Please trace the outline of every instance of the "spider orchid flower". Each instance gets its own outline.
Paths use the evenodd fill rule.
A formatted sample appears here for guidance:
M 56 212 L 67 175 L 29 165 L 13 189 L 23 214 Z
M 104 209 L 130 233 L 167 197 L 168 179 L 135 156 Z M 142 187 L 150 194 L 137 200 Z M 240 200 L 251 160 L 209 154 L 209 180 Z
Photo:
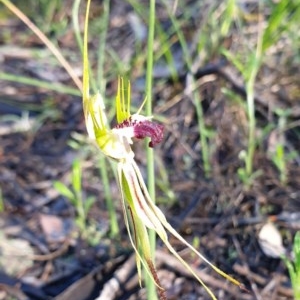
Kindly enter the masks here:
M 187 263 L 182 259 L 174 248 L 170 243 L 168 237 L 168 233 L 171 234 L 179 240 L 217 272 L 235 284 L 240 285 L 240 283 L 226 274 L 211 263 L 179 234 L 167 221 L 163 213 L 154 203 L 150 197 L 144 180 L 137 164 L 134 159 L 134 153 L 131 147 L 134 138 L 140 139 L 146 137 L 150 137 L 149 147 L 152 147 L 161 141 L 163 136 L 163 126 L 156 123 L 152 122 L 150 118 L 137 114 L 130 115 L 129 111 L 130 101 L 130 85 L 128 85 L 127 99 L 125 101 L 124 90 L 124 81 L 120 79 L 116 98 L 117 118 L 118 124 L 110 130 L 107 126 L 107 121 L 104 109 L 103 99 L 100 94 L 84 99 L 84 107 L 87 129 L 90 137 L 95 140 L 103 154 L 117 162 L 118 178 L 118 182 L 120 190 L 125 221 L 131 242 L 136 253 L 137 269 L 141 279 L 141 265 L 143 265 L 154 281 L 157 286 L 160 293 L 161 299 L 166 299 L 156 274 L 154 261 L 150 246 L 148 231 L 150 229 L 154 230 L 162 240 L 171 253 L 186 267 L 205 288 L 212 298 L 216 299 L 211 291 Z
M 116 113 L 117 125 L 111 129 L 109 128 L 102 96 L 98 93 L 90 97 L 89 90 L 89 79 L 87 47 L 87 20 L 85 26 L 83 59 L 84 65 L 83 92 L 83 105 L 86 125 L 89 136 L 94 139 L 102 153 L 107 157 L 114 160 L 117 164 L 117 178 L 121 196 L 125 222 L 129 235 L 130 240 L 135 251 L 138 274 L 141 282 L 141 269 L 143 265 L 157 286 L 160 299 L 166 299 L 164 291 L 161 285 L 156 272 L 154 260 L 154 255 L 151 250 L 148 232 L 150 229 L 154 230 L 164 243 L 168 249 L 190 272 L 204 287 L 212 299 L 216 299 L 212 292 L 205 284 L 189 265 L 186 261 L 181 258 L 169 241 L 168 234 L 173 235 L 218 273 L 235 284 L 241 286 L 239 282 L 222 271 L 211 263 L 179 234 L 167 221 L 164 214 L 154 203 L 149 194 L 145 183 L 138 166 L 134 158 L 134 153 L 131 147 L 134 138 L 138 139 L 142 139 L 146 137 L 150 138 L 149 146 L 153 147 L 161 141 L 163 137 L 163 126 L 152 121 L 152 118 L 140 115 L 141 107 L 136 114 L 130 115 L 130 84 L 125 85 L 123 79 L 119 79 L 116 100 Z

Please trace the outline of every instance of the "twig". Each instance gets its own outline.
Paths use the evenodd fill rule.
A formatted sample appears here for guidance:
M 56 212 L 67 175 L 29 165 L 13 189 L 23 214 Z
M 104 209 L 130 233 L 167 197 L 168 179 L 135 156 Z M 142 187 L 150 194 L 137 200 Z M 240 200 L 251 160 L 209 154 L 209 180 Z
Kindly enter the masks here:
M 235 271 L 236 272 L 243 276 L 246 276 L 260 285 L 265 286 L 268 284 L 269 280 L 268 278 L 264 278 L 264 277 L 258 274 L 253 273 L 248 267 L 249 266 L 244 265 L 242 266 L 238 264 L 236 264 L 232 267 Z M 287 288 L 281 285 L 278 285 L 277 290 L 278 288 L 278 294 L 281 294 L 282 296 L 289 297 L 293 297 L 293 293 L 291 288 Z
M 6 0 L 0 0 L 6 7 L 10 10 L 21 20 L 29 27 L 46 46 L 53 54 L 64 68 L 70 76 L 81 92 L 82 90 L 82 83 L 80 79 L 78 78 L 73 69 L 57 48 L 46 36 L 30 19 L 13 4 L 10 1 Z
M 218 288 L 231 294 L 237 296 L 235 297 L 241 300 L 251 299 L 248 294 L 241 294 L 238 288 L 231 285 L 225 280 L 219 280 L 214 277 L 210 275 L 206 272 L 198 269 L 191 266 L 194 272 L 205 282 L 209 285 L 213 287 Z M 191 277 L 191 275 L 177 259 L 171 255 L 163 251 L 158 249 L 156 252 L 156 258 L 157 262 L 167 266 L 171 269 L 181 274 L 186 277 Z M 244 289 L 242 286 L 239 288 Z
M 130 256 L 130 257 L 116 272 L 114 276 L 107 282 L 104 285 L 102 290 L 100 294 L 95 300 L 111 300 L 116 299 L 116 297 L 118 293 L 122 288 L 125 284 L 129 277 L 135 267 L 135 256 L 134 254 Z

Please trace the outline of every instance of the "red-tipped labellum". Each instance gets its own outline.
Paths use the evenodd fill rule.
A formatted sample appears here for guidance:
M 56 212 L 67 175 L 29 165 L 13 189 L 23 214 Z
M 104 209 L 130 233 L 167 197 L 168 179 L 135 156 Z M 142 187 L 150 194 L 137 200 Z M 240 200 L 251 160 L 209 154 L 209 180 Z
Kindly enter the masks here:
M 141 139 L 145 138 L 146 137 L 150 137 L 151 139 L 148 146 L 152 148 L 161 142 L 163 138 L 163 134 L 164 126 L 157 123 L 147 120 L 145 121 L 137 122 L 134 126 L 134 134 L 136 138 Z
M 131 117 L 127 120 L 125 120 L 121 123 L 115 126 L 115 128 L 133 127 L 134 135 L 134 137 L 140 139 L 144 139 L 145 137 L 149 137 L 152 139 L 149 143 L 149 147 L 153 148 L 154 147 L 162 141 L 163 137 L 164 126 L 154 122 L 148 120 L 138 121 L 134 120 L 133 121 Z

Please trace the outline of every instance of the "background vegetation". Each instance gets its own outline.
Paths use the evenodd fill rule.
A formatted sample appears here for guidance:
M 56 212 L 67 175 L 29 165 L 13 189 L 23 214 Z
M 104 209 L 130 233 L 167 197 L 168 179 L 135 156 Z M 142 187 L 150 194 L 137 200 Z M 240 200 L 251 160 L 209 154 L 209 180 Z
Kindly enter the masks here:
M 299 87 L 300 41 L 299 34 L 300 0 L 262 1 L 173 1 L 161 0 L 156 2 L 156 12 L 152 101 L 154 118 L 165 125 L 165 141 L 154 150 L 156 200 L 176 229 L 218 266 L 244 283 L 251 293 L 246 294 L 229 286 L 212 272 L 202 268 L 202 264 L 185 249 L 178 247 L 178 251 L 194 266 L 220 299 L 294 299 L 292 285 L 282 255 L 293 262 L 292 248 L 295 233 L 300 227 L 300 142 L 300 114 Z M 3 286 L 2 299 L 45 299 L 50 296 L 60 299 L 82 299 L 145 299 L 145 291 L 139 287 L 131 249 L 124 226 L 117 188 L 111 167 L 87 140 L 79 89 L 58 60 L 38 37 L 0 2 L 0 63 L 0 151 L 1 217 L 0 246 L 2 251 L 0 281 Z M 89 41 L 91 66 L 94 74 L 94 88 L 105 94 L 110 119 L 114 119 L 114 98 L 119 74 L 131 80 L 133 105 L 139 107 L 145 96 L 149 1 L 92 1 Z M 29 1 L 13 2 L 52 42 L 71 66 L 73 76 L 80 78 L 82 74 L 81 39 L 85 8 L 83 1 Z M 158 273 L 170 299 L 207 299 L 204 290 L 181 269 L 158 243 Z M 137 161 L 146 174 L 145 144 L 141 142 L 135 148 Z M 120 284 L 113 291 L 110 285 L 113 275 L 118 276 Z M 272 224 L 272 231 L 262 234 L 266 224 Z

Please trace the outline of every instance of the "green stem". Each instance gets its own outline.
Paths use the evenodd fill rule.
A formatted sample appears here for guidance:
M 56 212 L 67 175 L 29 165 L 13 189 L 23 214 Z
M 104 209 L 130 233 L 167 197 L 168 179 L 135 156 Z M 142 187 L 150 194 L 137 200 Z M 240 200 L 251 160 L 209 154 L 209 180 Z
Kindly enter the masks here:
M 247 101 L 248 113 L 249 123 L 248 148 L 246 160 L 246 172 L 247 176 L 251 176 L 253 169 L 253 158 L 255 150 L 255 134 L 256 122 L 255 117 L 254 96 L 254 83 L 255 77 L 254 75 L 253 79 L 250 79 L 246 86 L 247 94 Z
M 104 195 L 106 203 L 106 206 L 109 214 L 110 224 L 110 235 L 113 239 L 119 235 L 119 227 L 117 218 L 117 214 L 115 209 L 112 197 L 110 190 L 110 186 L 107 169 L 107 164 L 106 159 L 103 155 L 99 155 L 99 169 L 103 186 Z
M 81 0 L 74 0 L 74 1 L 72 9 L 72 21 L 75 37 L 78 45 L 79 45 L 82 54 L 83 50 L 83 43 L 80 31 L 79 18 L 78 20 L 79 8 Z
M 97 70 L 97 80 L 101 94 L 104 95 L 105 89 L 104 67 L 105 55 L 105 50 L 106 40 L 109 18 L 109 14 L 110 8 L 109 6 L 110 0 L 105 0 L 103 3 L 103 14 L 101 20 L 102 20 L 101 25 L 101 31 L 99 39 L 98 53 Z M 106 160 L 104 156 L 100 156 L 99 161 L 99 168 L 102 181 L 107 210 L 108 210 L 110 222 L 110 237 L 116 237 L 119 233 L 119 229 L 116 210 L 115 209 L 112 197 L 110 191 L 109 176 L 108 178 L 107 164 Z
M 258 33 L 257 40 L 257 44 L 254 58 L 252 62 L 251 70 L 248 79 L 246 83 L 247 101 L 247 106 L 249 122 L 248 150 L 246 160 L 246 173 L 249 178 L 252 175 L 253 169 L 253 159 L 256 146 L 255 135 L 256 124 L 255 113 L 254 91 L 255 87 L 255 83 L 256 77 L 260 68 L 263 54 L 262 43 L 263 45 L 263 36 L 262 21 L 260 20 L 259 24 L 261 27 Z M 261 4 L 259 4 L 259 11 L 263 10 L 262 9 Z
M 103 12 L 101 26 L 100 30 L 101 30 L 99 41 L 98 50 L 98 61 L 97 66 L 98 64 L 97 73 L 97 81 L 99 82 L 100 86 L 100 93 L 104 93 L 105 88 L 104 67 L 105 55 L 105 51 L 106 39 L 109 21 L 109 14 L 110 8 L 109 3 L 110 5 L 110 0 L 107 0 L 103 1 Z
M 151 117 L 152 113 L 152 86 L 153 64 L 153 56 L 154 40 L 155 18 L 155 0 L 150 0 L 149 14 L 148 37 L 148 41 L 147 50 L 148 48 L 147 57 L 147 62 L 146 85 L 147 100 L 146 105 L 146 114 Z M 147 169 L 148 181 L 147 181 L 149 193 L 152 200 L 155 202 L 155 186 L 154 163 L 154 158 L 153 149 L 147 147 Z M 147 299 L 157 300 L 156 287 L 149 275 L 145 273 L 145 281 L 147 293 Z M 149 233 L 151 251 L 154 257 L 156 245 L 156 236 L 155 232 L 151 230 Z

